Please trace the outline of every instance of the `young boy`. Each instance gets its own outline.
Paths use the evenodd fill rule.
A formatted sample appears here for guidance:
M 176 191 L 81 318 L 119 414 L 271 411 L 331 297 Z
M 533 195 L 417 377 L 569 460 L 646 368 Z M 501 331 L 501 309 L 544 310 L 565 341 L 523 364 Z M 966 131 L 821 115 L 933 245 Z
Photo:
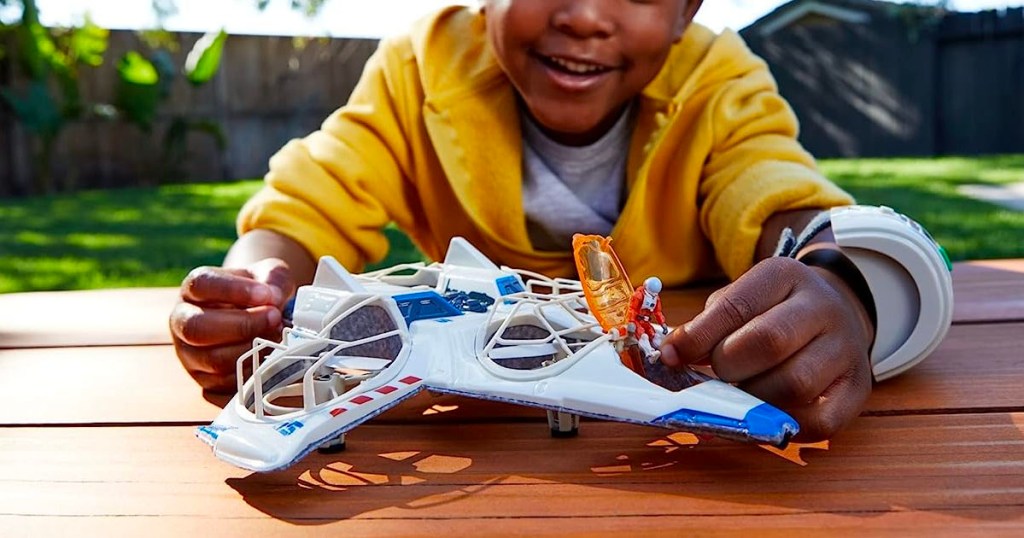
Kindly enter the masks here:
M 796 139 L 797 123 L 765 66 L 732 31 L 717 35 L 691 22 L 702 0 L 487 0 L 481 9 L 451 7 L 417 24 L 408 36 L 382 42 L 349 102 L 306 139 L 289 142 L 271 161 L 265 188 L 246 204 L 238 219 L 240 235 L 221 268 L 196 268 L 182 283 L 182 298 L 169 319 L 178 353 L 187 370 L 205 389 L 232 390 L 236 360 L 256 336 L 280 337 L 282 306 L 298 285 L 311 281 L 317 257 L 330 253 L 353 272 L 384 256 L 388 247 L 380 228 L 394 220 L 428 256 L 440 260 L 451 236 L 463 236 L 497 262 L 556 276 L 575 276 L 570 244 L 573 232 L 613 235 L 620 259 L 635 278 L 657 275 L 669 287 L 725 274 L 736 281 L 711 297 L 704 312 L 668 337 L 660 359 L 672 367 L 708 358 L 719 377 L 789 411 L 799 421 L 803 440 L 828 438 L 859 413 L 871 390 L 870 348 L 875 328 L 854 287 L 836 272 L 771 255 L 784 228 L 799 230 L 823 208 L 851 203 L 850 197 L 823 178 Z M 832 248 L 828 230 L 815 237 L 819 247 Z

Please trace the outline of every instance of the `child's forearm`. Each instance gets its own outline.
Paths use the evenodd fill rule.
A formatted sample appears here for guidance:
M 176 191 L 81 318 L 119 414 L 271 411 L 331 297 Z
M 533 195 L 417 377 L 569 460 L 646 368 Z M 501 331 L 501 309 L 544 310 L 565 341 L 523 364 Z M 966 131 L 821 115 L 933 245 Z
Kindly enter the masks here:
M 230 249 L 223 263 L 224 267 L 244 267 L 261 260 L 269 258 L 278 258 L 286 262 L 290 269 L 292 277 L 298 286 L 312 282 L 316 267 L 315 260 L 299 243 L 286 236 L 271 230 L 257 229 L 246 233 L 237 240 Z

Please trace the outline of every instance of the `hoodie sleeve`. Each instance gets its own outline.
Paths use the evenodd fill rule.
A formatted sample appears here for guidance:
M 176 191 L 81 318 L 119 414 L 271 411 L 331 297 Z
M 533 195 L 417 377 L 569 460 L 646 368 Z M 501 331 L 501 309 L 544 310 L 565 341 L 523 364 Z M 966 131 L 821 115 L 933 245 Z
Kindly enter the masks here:
M 752 266 L 756 247 L 764 222 L 774 213 L 790 210 L 824 208 L 853 203 L 852 198 L 820 174 L 813 157 L 797 142 L 798 126 L 797 119 L 788 104 L 778 93 L 776 84 L 763 60 L 753 55 L 737 35 L 731 32 L 721 36 L 716 44 L 719 69 L 731 71 L 723 78 L 706 111 L 713 133 L 713 147 L 705 165 L 699 193 L 702 229 L 714 246 L 718 261 L 731 279 L 735 279 Z

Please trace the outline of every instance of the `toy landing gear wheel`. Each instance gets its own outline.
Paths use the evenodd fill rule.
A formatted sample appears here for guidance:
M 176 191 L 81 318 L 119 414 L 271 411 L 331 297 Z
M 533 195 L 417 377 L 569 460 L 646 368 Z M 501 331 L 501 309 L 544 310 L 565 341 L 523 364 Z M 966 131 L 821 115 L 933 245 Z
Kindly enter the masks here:
M 318 452 L 322 454 L 334 454 L 342 452 L 346 450 L 345 434 L 342 434 L 337 437 L 324 443 L 318 448 Z
M 548 422 L 551 432 L 551 436 L 555 438 L 568 438 L 577 436 L 579 432 L 579 415 L 563 412 L 550 411 L 547 411 Z

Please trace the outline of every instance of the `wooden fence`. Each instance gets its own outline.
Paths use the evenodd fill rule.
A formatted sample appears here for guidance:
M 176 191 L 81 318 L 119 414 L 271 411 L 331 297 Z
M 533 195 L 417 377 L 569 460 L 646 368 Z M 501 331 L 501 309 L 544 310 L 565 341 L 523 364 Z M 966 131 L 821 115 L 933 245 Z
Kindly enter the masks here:
M 71 188 L 103 188 L 154 184 L 161 173 L 158 167 L 165 129 L 174 118 L 209 119 L 219 123 L 227 137 L 227 147 L 221 152 L 213 138 L 195 133 L 189 136 L 188 159 L 174 165 L 180 172 L 180 181 L 204 181 L 261 177 L 266 171 L 268 158 L 289 139 L 302 136 L 317 128 L 329 113 L 345 103 L 361 73 L 366 60 L 378 46 L 376 40 L 350 39 L 317 39 L 300 41 L 290 37 L 232 36 L 227 40 L 220 71 L 208 84 L 194 88 L 181 76 L 176 77 L 169 100 L 163 105 L 154 129 L 149 134 L 125 122 L 91 119 L 71 123 L 61 134 L 54 158 L 56 183 Z M 5 109 L 0 116 L 0 196 L 29 192 L 34 169 L 31 144 L 33 140 Z M 84 73 L 82 87 L 86 102 L 113 103 L 117 94 L 116 62 L 127 50 L 145 50 L 135 32 L 113 31 L 103 67 Z M 200 35 L 185 33 L 174 35 L 179 51 L 174 56 L 175 66 L 183 66 L 185 56 Z M 9 62 L 0 62 L 0 84 L 16 88 L 24 84 Z
M 784 96 L 789 100 L 801 122 L 801 142 L 817 156 L 826 157 L 1015 153 L 1024 152 L 1024 8 L 968 13 L 951 13 L 934 20 L 907 18 L 891 4 L 877 3 L 880 7 L 872 11 L 867 23 L 844 22 L 824 17 L 808 17 L 763 36 L 755 25 L 741 32 L 752 49 L 767 60 Z
M 1024 8 L 974 14 L 952 13 L 937 21 L 911 21 L 877 9 L 868 24 L 847 23 L 812 16 L 763 36 L 755 25 L 742 32 L 752 49 L 766 59 L 801 121 L 801 141 L 819 157 L 967 154 L 1024 152 Z M 151 134 L 124 123 L 94 119 L 74 122 L 61 134 L 54 160 L 57 184 L 77 188 L 101 188 L 153 184 L 161 174 L 158 165 L 163 132 L 174 117 L 215 119 L 227 134 L 227 148 L 221 152 L 210 137 L 191 135 L 187 160 L 175 164 L 181 182 L 261 177 L 270 156 L 288 140 L 314 130 L 329 113 L 346 101 L 377 41 L 352 39 L 319 39 L 301 43 L 289 37 L 232 36 L 228 39 L 220 72 L 209 84 L 194 89 L 179 76 Z M 0 196 L 29 193 L 33 174 L 32 137 L 0 106 Z M 144 49 L 133 32 L 113 31 L 105 65 L 84 75 L 83 92 L 88 102 L 113 102 L 116 89 L 115 64 L 125 51 Z M 0 85 L 18 87 L 22 84 L 9 60 L 0 61 Z M 176 34 L 180 49 L 174 60 L 179 67 L 199 34 Z

